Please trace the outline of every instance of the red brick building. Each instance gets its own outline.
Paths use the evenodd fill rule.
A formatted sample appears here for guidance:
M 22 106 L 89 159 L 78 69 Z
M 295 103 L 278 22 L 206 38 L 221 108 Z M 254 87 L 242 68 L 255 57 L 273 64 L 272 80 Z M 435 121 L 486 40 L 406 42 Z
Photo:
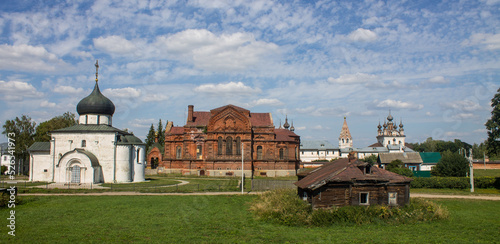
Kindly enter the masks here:
M 296 175 L 300 160 L 299 155 L 300 137 L 293 132 L 293 128 L 286 121 L 283 129 L 274 127 L 271 113 L 252 113 L 248 110 L 232 105 L 228 105 L 208 111 L 194 111 L 194 106 L 189 105 L 186 125 L 180 127 L 167 125 L 165 133 L 165 145 L 162 156 L 157 150 L 148 153 L 148 168 L 151 168 L 151 160 L 160 159 L 157 170 L 158 173 L 178 173 L 196 175 L 225 176 L 241 176 L 242 150 L 244 155 L 244 172 L 246 176 L 258 175 L 263 176 L 279 176 Z

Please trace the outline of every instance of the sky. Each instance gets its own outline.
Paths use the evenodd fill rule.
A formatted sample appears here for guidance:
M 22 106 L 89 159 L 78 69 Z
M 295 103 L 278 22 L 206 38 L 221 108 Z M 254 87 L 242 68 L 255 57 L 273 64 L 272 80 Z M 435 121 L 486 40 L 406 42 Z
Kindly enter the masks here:
M 95 82 L 95 61 L 99 60 L 99 86 L 103 94 L 112 100 L 116 107 L 112 126 L 130 131 L 143 140 L 151 125 L 172 120 L 175 126 L 185 126 L 188 105 L 194 105 L 194 111 L 207 111 L 229 104 L 239 106 L 254 112 L 271 112 L 276 128 L 288 118 L 302 140 L 328 140 L 336 146 L 345 116 L 356 148 L 376 143 L 377 126 L 384 123 L 390 111 L 396 123 L 403 122 L 407 142 L 422 142 L 431 137 L 436 140 L 461 140 L 471 144 L 483 142 L 487 137 L 484 124 L 491 116 L 491 100 L 500 86 L 500 0 L 460 1 L 299 1 L 244 0 L 178 1 L 140 0 L 66 1 L 0 0 L 0 123 L 28 114 L 37 124 L 69 111 L 76 114 L 76 105 L 93 90 Z

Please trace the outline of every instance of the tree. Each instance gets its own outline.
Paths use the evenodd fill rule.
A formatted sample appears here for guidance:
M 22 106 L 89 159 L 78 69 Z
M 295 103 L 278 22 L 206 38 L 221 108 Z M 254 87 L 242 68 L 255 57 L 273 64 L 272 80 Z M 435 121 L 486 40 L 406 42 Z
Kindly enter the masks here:
M 362 161 L 369 163 L 370 165 L 374 165 L 377 161 L 378 160 L 378 156 L 376 155 L 371 155 L 368 157 L 364 157 L 366 158 L 359 160 Z
M 447 151 L 442 153 L 442 157 L 438 163 L 431 169 L 431 174 L 435 176 L 452 177 L 462 177 L 466 176 L 466 175 L 469 170 L 469 162 L 464 156 L 455 152 Z
M 75 118 L 75 114 L 68 112 L 67 112 L 60 116 L 57 116 L 47 121 L 41 123 L 36 127 L 35 140 L 36 141 L 46 142 L 50 141 L 51 137 L 50 136 L 50 132 L 55 130 L 64 128 L 78 124 Z
M 7 137 L 15 140 L 15 148 L 14 155 L 17 160 L 23 160 L 24 164 L 28 162 L 28 154 L 27 149 L 34 143 L 34 139 L 35 129 L 36 124 L 30 117 L 26 115 L 22 115 L 21 118 L 17 117 L 13 120 L 7 120 L 3 126 L 3 130 L 2 134 L 6 135 Z M 15 172 L 19 172 L 17 168 Z M 13 137 L 9 135 L 14 135 Z
M 162 121 L 160 118 L 158 125 L 158 143 L 162 146 L 164 146 L 164 139 L 165 139 L 164 137 L 165 131 L 162 125 Z
M 146 151 L 149 151 L 149 147 L 150 149 L 153 144 L 154 144 L 155 140 L 155 129 L 153 124 L 152 123 L 148 133 L 145 141 L 146 145 Z
M 496 156 L 500 154 L 500 87 L 494 96 L 491 101 L 492 110 L 491 114 L 492 114 L 491 118 L 487 121 L 485 125 L 487 130 L 488 135 L 487 144 L 487 152 L 490 157 Z
M 391 172 L 399 174 L 404 176 L 411 177 L 413 176 L 413 172 L 409 169 L 404 167 L 404 163 L 401 160 L 397 159 L 395 160 L 394 160 L 386 166 L 386 170 L 390 171 Z

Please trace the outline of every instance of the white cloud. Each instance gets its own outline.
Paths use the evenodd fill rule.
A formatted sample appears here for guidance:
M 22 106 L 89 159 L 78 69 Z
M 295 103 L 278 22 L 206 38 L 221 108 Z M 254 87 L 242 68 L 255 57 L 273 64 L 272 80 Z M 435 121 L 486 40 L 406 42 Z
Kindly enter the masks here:
M 283 101 L 282 103 L 280 100 L 273 98 L 264 98 L 256 100 L 251 103 L 251 106 L 263 106 L 261 105 L 270 106 L 278 106 L 283 105 Z
M 390 99 L 387 99 L 382 101 L 375 100 L 373 103 L 376 108 L 391 109 L 402 109 L 419 110 L 425 107 L 421 104 L 417 104 L 408 102 L 398 101 Z
M 38 46 L 32 46 L 24 44 L 11 46 L 11 45 L 4 44 L 0 46 L 0 69 L 3 70 L 28 71 L 30 72 L 37 71 L 41 71 L 45 72 L 50 71 L 56 71 L 58 66 L 62 66 L 66 64 L 63 61 L 59 60 L 56 55 L 48 52 L 44 47 Z
M 328 81 L 332 83 L 345 84 L 357 84 L 369 82 L 377 79 L 379 78 L 375 75 L 368 74 L 362 73 L 358 73 L 354 74 L 350 74 L 342 75 L 338 78 L 331 78 L 333 77 L 328 78 Z
M 0 81 L 0 94 L 2 94 L 1 99 L 9 101 L 21 101 L 27 98 L 38 98 L 42 96 L 42 93 L 37 91 L 36 88 L 26 82 L 14 81 Z
M 427 80 L 427 82 L 431 83 L 440 84 L 447 84 L 451 81 L 450 80 L 445 78 L 446 77 L 440 76 L 437 76 L 433 77 Z
M 69 86 L 57 86 L 59 87 L 54 87 L 53 91 L 57 93 L 64 94 L 72 95 L 73 94 L 79 94 L 83 92 L 83 89 L 81 88 L 76 88 Z
M 469 38 L 470 39 L 465 41 L 461 44 L 466 46 L 469 45 L 477 45 L 482 46 L 483 49 L 490 50 L 499 50 L 500 48 L 500 34 L 494 34 L 476 33 L 478 34 L 474 34 Z
M 168 100 L 169 97 L 165 95 L 161 94 L 149 94 L 143 98 L 142 101 L 145 102 L 155 102 Z
M 102 93 L 105 95 L 110 97 L 123 98 L 136 98 L 140 96 L 141 95 L 141 91 L 137 89 L 129 87 L 125 87 L 127 88 L 121 88 L 111 89 L 113 88 L 105 89 Z
M 377 38 L 377 34 L 374 32 L 370 30 L 361 28 L 358 28 L 358 29 L 352 32 L 348 35 L 348 37 L 351 41 L 360 42 L 371 42 L 376 40 Z
M 135 44 L 128 40 L 122 37 L 114 35 L 111 36 L 95 38 L 93 41 L 96 48 L 108 53 L 116 55 L 122 55 L 133 54 L 136 50 L 137 48 Z
M 52 108 L 56 106 L 56 104 L 51 102 L 49 102 L 45 100 L 41 102 L 40 105 L 42 107 L 48 108 Z
M 253 34 L 239 32 L 231 34 L 223 34 L 218 36 L 207 30 L 203 29 L 189 29 L 184 31 L 176 33 L 167 37 L 159 37 L 156 42 L 156 46 L 161 50 L 164 50 L 170 58 L 178 59 L 193 63 L 193 65 L 199 68 L 218 71 L 225 70 L 233 71 L 234 70 L 242 70 L 259 65 L 267 59 L 275 57 L 279 51 L 277 45 L 273 43 L 268 43 L 256 40 Z
M 234 94 L 243 95 L 249 95 L 257 93 L 261 92 L 260 91 L 260 89 L 247 86 L 242 82 L 228 82 L 230 83 L 208 84 L 201 85 L 193 89 L 197 92 L 213 94 L 223 94 L 230 95 Z
M 469 100 L 456 100 L 458 101 L 449 102 L 444 104 L 444 107 L 455 110 L 462 111 L 472 112 L 480 110 L 482 110 L 482 108 L 477 102 Z
M 130 122 L 130 124 L 131 126 L 141 128 L 150 128 L 151 124 L 155 125 L 153 126 L 158 126 L 154 123 L 157 123 L 158 121 L 154 119 L 135 119 Z

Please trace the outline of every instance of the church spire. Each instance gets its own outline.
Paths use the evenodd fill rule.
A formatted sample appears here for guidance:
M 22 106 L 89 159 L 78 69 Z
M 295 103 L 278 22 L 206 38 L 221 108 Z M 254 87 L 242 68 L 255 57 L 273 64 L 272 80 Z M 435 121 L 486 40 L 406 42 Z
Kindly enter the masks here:
M 288 122 L 287 115 L 286 116 L 285 122 L 283 126 L 285 129 L 288 129 L 290 126 Z
M 346 148 L 353 147 L 352 138 L 346 121 L 346 117 L 344 117 L 344 121 L 341 132 L 339 138 L 339 148 Z

